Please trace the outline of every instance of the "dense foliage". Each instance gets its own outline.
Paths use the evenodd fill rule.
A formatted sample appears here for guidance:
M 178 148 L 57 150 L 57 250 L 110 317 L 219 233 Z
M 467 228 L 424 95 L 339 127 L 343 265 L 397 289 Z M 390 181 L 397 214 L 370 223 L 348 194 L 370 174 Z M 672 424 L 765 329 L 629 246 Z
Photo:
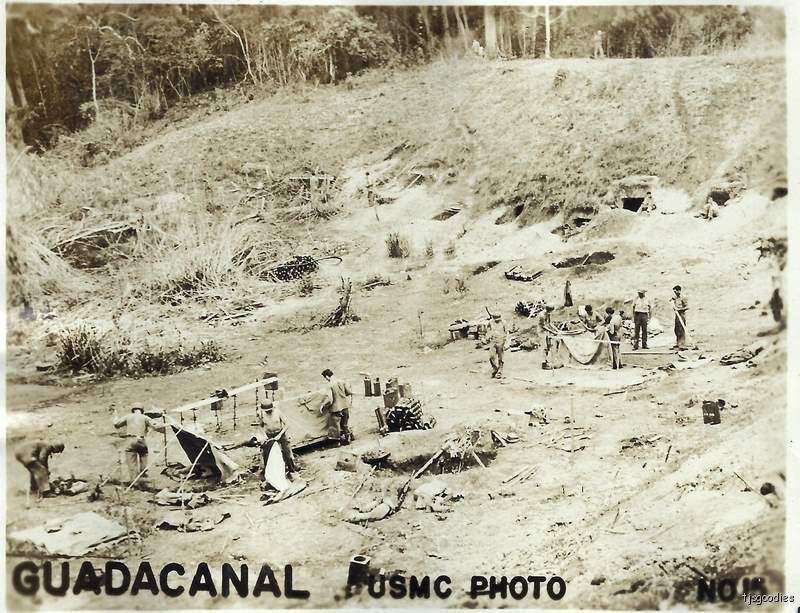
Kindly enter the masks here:
M 7 9 L 7 119 L 11 134 L 40 149 L 49 147 L 60 137 L 104 117 L 121 131 L 161 115 L 171 104 L 193 93 L 238 84 L 261 88 L 300 82 L 335 83 L 368 68 L 389 64 L 426 61 L 438 54 L 468 53 L 477 39 L 492 57 L 590 56 L 594 31 L 603 29 L 605 53 L 613 57 L 646 57 L 708 53 L 737 45 L 750 33 L 763 12 L 773 10 L 768 20 L 783 22 L 778 10 L 721 6 L 558 7 L 400 6 L 326 7 L 120 4 L 48 5 L 9 5 Z

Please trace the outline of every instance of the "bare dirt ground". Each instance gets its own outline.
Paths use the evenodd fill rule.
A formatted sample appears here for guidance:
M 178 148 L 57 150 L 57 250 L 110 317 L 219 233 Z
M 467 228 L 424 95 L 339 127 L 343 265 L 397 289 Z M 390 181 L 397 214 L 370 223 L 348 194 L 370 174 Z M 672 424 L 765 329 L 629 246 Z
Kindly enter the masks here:
M 437 476 L 465 493 L 448 514 L 417 511 L 409 501 L 390 518 L 362 526 L 345 523 L 339 510 L 366 474 L 366 464 L 355 473 L 334 470 L 338 457 L 372 447 L 380 440 L 374 417 L 375 398 L 356 397 L 351 419 L 358 440 L 349 448 L 312 451 L 300 457 L 308 490 L 276 505 L 261 506 L 256 477 L 214 492 L 220 498 L 205 509 L 232 515 L 210 532 L 184 533 L 153 530 L 152 525 L 166 510 L 151 503 L 152 493 L 132 491 L 119 500 L 110 484 L 101 501 L 90 503 L 83 496 L 28 502 L 26 471 L 11 458 L 7 472 L 7 528 L 8 532 L 88 509 L 119 519 L 127 507 L 144 540 L 121 553 L 131 565 L 145 558 L 156 568 L 170 561 L 211 564 L 295 565 L 296 583 L 312 592 L 309 602 L 259 599 L 258 606 L 418 606 L 426 601 L 373 600 L 364 594 L 343 601 L 348 560 L 357 553 L 371 556 L 373 566 L 419 575 L 448 574 L 458 589 L 441 606 L 498 606 L 498 600 L 470 601 L 463 591 L 472 574 L 562 576 L 569 584 L 564 600 L 503 600 L 502 605 L 532 607 L 631 608 L 696 605 L 696 568 L 710 576 L 765 576 L 770 592 L 783 591 L 784 501 L 747 490 L 737 474 L 757 489 L 765 481 L 778 483 L 784 467 L 786 344 L 784 333 L 763 336 L 769 347 L 748 366 L 720 366 L 719 357 L 749 344 L 775 325 L 765 306 L 772 289 L 773 264 L 757 260 L 756 238 L 785 235 L 785 198 L 774 202 L 754 190 L 725 208 L 712 223 L 691 216 L 689 197 L 678 189 L 655 194 L 661 210 L 649 216 L 618 210 L 603 211 L 580 235 L 565 242 L 550 232 L 556 222 L 495 225 L 496 214 L 462 199 L 465 210 L 446 222 L 427 221 L 453 199 L 454 190 L 417 186 L 376 211 L 357 198 L 347 210 L 315 230 L 315 238 L 330 236 L 353 245 L 341 266 L 322 266 L 315 294 L 268 306 L 236 326 L 208 330 L 230 351 L 228 361 L 171 376 L 82 384 L 66 380 L 47 385 L 28 375 L 36 356 L 12 347 L 8 367 L 26 377 L 7 382 L 7 442 L 10 455 L 20 442 L 34 436 L 65 440 L 67 451 L 52 461 L 55 475 L 106 476 L 117 454 L 108 406 L 150 405 L 168 408 L 256 379 L 266 368 L 279 373 L 281 393 L 291 397 L 321 386 L 320 370 L 328 366 L 360 391 L 360 372 L 410 381 L 442 438 L 459 427 L 491 422 L 520 433 L 522 441 L 501 449 L 488 467 Z M 487 352 L 468 340 L 448 341 L 447 326 L 453 319 L 481 317 L 486 305 L 520 328 L 531 323 L 514 315 L 516 301 L 542 298 L 560 305 L 565 280 L 570 278 L 576 304 L 629 306 L 637 288 L 647 287 L 667 340 L 671 341 L 670 287 L 680 283 L 690 301 L 689 333 L 702 354 L 715 360 L 701 368 L 679 371 L 657 370 L 675 359 L 672 354 L 641 358 L 625 355 L 623 370 L 540 370 L 541 352 L 506 352 L 505 380 L 490 379 Z M 339 276 L 362 279 L 379 272 L 393 284 L 356 292 L 354 307 L 361 321 L 334 330 L 308 327 L 334 307 Z M 452 257 L 386 259 L 385 232 L 398 229 L 411 235 L 418 255 L 429 238 L 442 245 L 467 225 Z M 255 606 L 254 599 L 170 598 L 142 594 L 117 598 L 113 605 L 136 608 Z M 23 599 L 7 583 L 10 606 L 73 609 L 109 606 L 103 596 Z M 588 428 L 584 449 L 569 453 L 543 445 L 570 424 Z M 549 263 L 600 249 L 616 254 L 606 265 L 556 269 Z M 721 398 L 728 402 L 720 425 L 703 425 L 700 401 Z M 538 467 L 535 477 L 501 496 L 501 481 L 529 463 Z M 532 284 L 507 281 L 501 273 L 514 265 L 547 272 Z M 369 498 L 398 473 L 378 470 L 357 499 Z M 549 424 L 529 427 L 527 417 L 512 414 L 537 405 L 545 406 Z M 464 279 L 469 290 L 462 295 L 442 289 L 456 278 Z M 655 438 L 653 443 L 622 450 L 624 441 L 633 437 Z M 218 437 L 227 443 L 250 432 L 246 426 Z M 496 267 L 473 276 L 475 265 L 499 259 Z M 554 320 L 574 318 L 574 309 L 557 308 Z M 604 395 L 645 379 L 637 391 Z M 418 450 L 422 461 L 439 447 L 427 443 Z M 156 485 L 175 488 L 175 483 L 159 474 Z M 150 448 L 160 448 L 160 435 L 153 435 Z M 726 607 L 744 607 L 740 599 Z

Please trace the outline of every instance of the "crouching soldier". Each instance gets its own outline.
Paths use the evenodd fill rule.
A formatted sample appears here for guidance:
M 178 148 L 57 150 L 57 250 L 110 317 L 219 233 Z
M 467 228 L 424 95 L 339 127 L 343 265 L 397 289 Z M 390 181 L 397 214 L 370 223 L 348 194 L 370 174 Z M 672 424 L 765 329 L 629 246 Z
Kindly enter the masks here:
M 41 441 L 35 441 L 24 445 L 18 449 L 15 455 L 16 459 L 25 466 L 30 476 L 30 493 L 46 497 L 52 495 L 50 484 L 49 459 L 51 455 L 63 452 L 65 447 L 63 443 L 48 444 Z

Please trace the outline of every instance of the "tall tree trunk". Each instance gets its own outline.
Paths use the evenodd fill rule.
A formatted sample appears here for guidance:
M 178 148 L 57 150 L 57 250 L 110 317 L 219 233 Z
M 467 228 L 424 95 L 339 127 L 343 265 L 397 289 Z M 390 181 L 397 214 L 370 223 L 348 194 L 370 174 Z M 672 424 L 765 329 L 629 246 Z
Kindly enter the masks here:
M 507 49 L 505 45 L 506 35 L 504 24 L 504 14 L 502 11 L 502 7 L 499 7 L 495 10 L 500 12 L 495 14 L 497 49 L 499 55 L 504 55 L 507 53 Z
M 550 15 L 549 6 L 544 6 L 545 32 L 545 58 L 550 59 L 551 55 L 550 45 L 551 41 Z
M 99 49 L 97 54 L 93 55 L 91 49 L 90 44 L 87 37 L 87 43 L 89 44 L 88 53 L 91 66 L 92 88 L 92 98 L 95 111 L 95 120 L 99 119 L 100 115 L 100 112 L 97 95 L 96 63 L 97 58 L 99 54 Z
M 503 25 L 504 40 L 503 47 L 503 51 L 506 56 L 514 56 L 513 33 L 513 27 L 508 15 L 507 11 L 502 14 L 502 18 L 501 22 Z
M 21 77 L 18 64 L 12 50 L 13 45 L 7 45 L 6 70 L 6 81 L 11 91 L 12 99 L 15 105 L 22 108 L 26 108 L 28 103 Z
M 432 34 L 430 24 L 430 20 L 428 12 L 428 6 L 424 5 L 420 5 L 419 9 L 421 14 L 425 29 L 426 39 L 426 46 L 430 46 L 432 39 Z
M 497 57 L 497 36 L 495 14 L 495 7 L 491 5 L 484 5 L 484 45 L 487 58 L 494 59 Z
M 444 39 L 449 39 L 450 35 L 450 24 L 448 14 L 448 7 L 445 5 L 440 8 L 442 14 L 444 34 Z
M 463 40 L 465 50 L 469 50 L 470 46 L 468 31 L 468 27 L 466 21 L 466 16 L 459 13 L 459 9 L 460 7 L 463 11 L 463 7 L 453 6 L 453 9 L 457 24 Z
M 538 14 L 533 16 L 532 34 L 531 49 L 531 56 L 534 57 L 536 56 L 536 46 L 538 31 Z

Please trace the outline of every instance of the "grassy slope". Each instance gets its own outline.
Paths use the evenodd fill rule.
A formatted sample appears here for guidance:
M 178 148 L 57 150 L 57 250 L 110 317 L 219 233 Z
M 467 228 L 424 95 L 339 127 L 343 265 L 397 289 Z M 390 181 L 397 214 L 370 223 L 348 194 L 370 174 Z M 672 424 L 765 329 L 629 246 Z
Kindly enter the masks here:
M 401 157 L 419 163 L 437 159 L 457 173 L 460 183 L 467 179 L 482 199 L 512 201 L 511 187 L 526 186 L 546 175 L 544 193 L 529 196 L 545 204 L 596 199 L 611 180 L 631 174 L 657 174 L 667 183 L 690 189 L 703 181 L 728 170 L 751 148 L 744 171 L 754 178 L 770 166 L 779 166 L 784 152 L 762 136 L 785 123 L 783 60 L 728 60 L 717 58 L 687 58 L 663 60 L 594 62 L 587 60 L 495 63 L 447 63 L 387 78 L 382 72 L 366 76 L 354 89 L 324 88 L 299 96 L 284 92 L 162 136 L 94 173 L 99 176 L 141 178 L 144 192 L 191 189 L 200 177 L 213 182 L 228 182 L 245 162 L 267 162 L 276 176 L 293 173 L 305 165 L 337 174 L 357 160 L 377 162 L 393 147 L 407 140 L 411 146 Z M 568 75 L 558 89 L 552 83 L 558 69 Z
M 34 229 L 61 223 L 63 236 L 78 225 L 68 216 L 84 205 L 96 208 L 95 224 L 151 208 L 161 194 L 177 192 L 187 195 L 189 204 L 155 225 L 180 239 L 174 246 L 153 230 L 126 259 L 90 278 L 116 290 L 122 283 L 134 305 L 145 297 L 198 276 L 192 264 L 203 260 L 204 297 L 229 294 L 241 279 L 241 267 L 231 263 L 231 254 L 261 232 L 266 259 L 274 259 L 297 248 L 297 239 L 324 238 L 324 225 L 270 225 L 274 210 L 268 210 L 260 225 L 250 223 L 241 231 L 231 231 L 233 221 L 253 211 L 253 202 L 241 205 L 242 198 L 263 176 L 249 179 L 238 173 L 246 163 L 264 164 L 276 179 L 313 167 L 335 175 L 356 170 L 348 195 L 363 182 L 363 169 L 372 167 L 381 179 L 408 181 L 402 172 L 413 166 L 438 166 L 437 184 L 427 186 L 445 199 L 468 202 L 477 210 L 525 205 L 519 220 L 524 224 L 552 217 L 560 209 L 599 203 L 611 181 L 632 174 L 656 174 L 667 185 L 693 190 L 705 180 L 732 172 L 765 189 L 785 171 L 785 149 L 778 145 L 785 115 L 782 59 L 685 58 L 668 60 L 595 62 L 588 60 L 441 63 L 395 76 L 377 72 L 363 76 L 352 90 L 341 86 L 294 93 L 285 91 L 229 111 L 187 122 L 104 166 L 86 170 L 64 171 L 50 178 L 38 212 L 20 219 Z M 379 166 L 388 151 L 407 142 L 388 168 Z M 26 192 L 12 192 L 12 212 L 23 209 Z M 89 292 L 75 288 L 73 302 L 96 297 L 95 285 Z M 204 252 L 198 247 L 216 234 L 218 241 Z M 182 227 L 186 215 L 193 215 L 196 229 Z M 339 205 L 352 209 L 352 197 L 342 196 Z M 554 76 L 561 70 L 567 77 L 554 88 Z

